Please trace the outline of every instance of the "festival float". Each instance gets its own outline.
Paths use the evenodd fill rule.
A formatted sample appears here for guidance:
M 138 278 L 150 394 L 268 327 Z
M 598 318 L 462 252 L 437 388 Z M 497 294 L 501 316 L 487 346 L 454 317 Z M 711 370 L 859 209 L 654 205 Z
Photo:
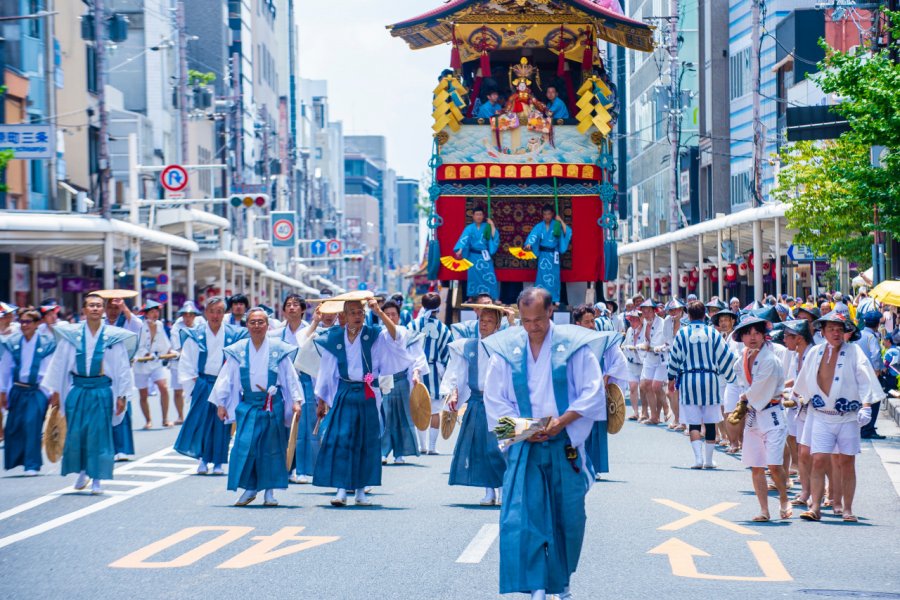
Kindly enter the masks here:
M 433 111 L 429 230 L 428 278 L 458 285 L 482 266 L 453 252 L 476 207 L 484 209 L 499 234 L 499 246 L 491 257 L 501 299 L 510 303 L 525 282 L 536 282 L 544 255 L 527 244 L 529 234 L 542 217 L 542 207 L 551 206 L 571 230 L 571 242 L 554 255 L 562 284 L 583 283 L 563 293 L 562 303 L 571 305 L 592 299 L 596 283 L 615 279 L 617 267 L 615 235 L 618 219 L 611 137 L 618 110 L 617 91 L 606 70 L 599 42 L 606 42 L 649 53 L 653 48 L 651 27 L 623 16 L 617 0 L 452 0 L 424 14 L 389 26 L 390 35 L 404 39 L 413 51 L 449 43 L 450 67 L 436 77 L 432 100 Z M 455 294 L 456 304 L 469 293 Z M 553 222 L 554 235 L 559 235 L 560 225 Z

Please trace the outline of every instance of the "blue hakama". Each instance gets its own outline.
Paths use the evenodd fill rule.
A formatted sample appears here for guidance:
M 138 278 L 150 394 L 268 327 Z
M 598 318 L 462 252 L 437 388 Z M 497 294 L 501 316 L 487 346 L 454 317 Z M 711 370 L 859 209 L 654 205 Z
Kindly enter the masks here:
M 526 593 L 542 589 L 548 594 L 560 594 L 569 586 L 571 574 L 575 571 L 579 560 L 586 522 L 584 499 L 588 486 L 584 473 L 577 472 L 566 456 L 566 447 L 569 443 L 568 434 L 563 433 L 545 443 L 516 443 L 509 448 L 509 461 L 504 480 L 504 499 L 500 516 L 500 593 Z
M 126 402 L 126 410 L 122 422 L 113 427 L 113 442 L 115 454 L 135 455 L 135 451 L 132 424 L 132 419 L 131 402 Z
M 112 435 L 113 400 L 110 377 L 96 376 L 89 377 L 73 375 L 72 390 L 68 393 L 65 403 L 67 432 L 61 466 L 61 475 L 84 471 L 93 479 L 106 480 L 113 478 L 114 449 Z M 94 354 L 103 355 L 99 348 Z
M 341 379 L 328 419 L 328 426 L 321 434 L 321 446 L 314 470 L 313 486 L 360 490 L 368 486 L 381 486 L 381 430 L 378 411 L 375 400 L 365 398 L 364 383 Z
M 313 434 L 317 420 L 317 401 L 311 376 L 305 373 L 300 373 L 299 376 L 304 395 L 304 405 L 298 421 L 298 430 L 295 454 L 295 469 L 298 475 L 313 475 L 316 461 L 320 447 L 320 433 Z
M 525 245 L 531 247 L 533 252 L 537 255 L 538 265 L 535 286 L 543 288 L 551 292 L 553 303 L 558 303 L 560 299 L 560 288 L 561 284 L 560 269 L 560 258 L 568 249 L 572 235 L 572 227 L 566 227 L 566 231 L 558 237 L 553 233 L 553 221 L 549 227 L 543 222 L 539 222 L 532 230 L 526 240 Z
M 585 442 L 585 452 L 589 461 L 588 467 L 594 475 L 609 472 L 608 445 L 607 421 L 595 421 L 590 433 Z
M 237 427 L 235 439 L 231 453 L 231 463 L 228 475 L 228 490 L 286 489 L 288 485 L 288 473 L 285 463 L 287 436 L 284 424 L 284 403 L 280 392 L 274 397 L 270 411 L 265 411 L 266 392 L 244 392 L 240 402 L 235 409 Z
M 221 465 L 228 462 L 228 451 L 231 438 L 231 424 L 226 424 L 217 416 L 217 407 L 207 400 L 216 381 L 216 376 L 201 374 L 197 379 L 191 394 L 191 405 L 173 448 L 178 452 L 189 457 L 201 459 L 206 463 Z
M 449 485 L 456 485 L 491 488 L 498 488 L 502 486 L 506 463 L 500 450 L 496 436 L 488 426 L 483 400 L 482 393 L 473 389 L 468 400 L 456 443 L 450 468 Z
M 15 383 L 8 394 L 8 416 L 5 432 L 4 467 L 7 471 L 21 465 L 27 470 L 38 471 L 42 465 L 42 428 L 48 405 L 48 398 L 40 389 L 38 385 Z
M 384 426 L 384 430 L 381 441 L 381 455 L 386 458 L 392 451 L 395 458 L 406 456 L 419 456 L 419 451 L 414 424 L 412 420 L 409 402 L 410 388 L 406 372 L 401 372 L 393 376 L 393 387 L 390 393 L 383 396 L 381 408 Z

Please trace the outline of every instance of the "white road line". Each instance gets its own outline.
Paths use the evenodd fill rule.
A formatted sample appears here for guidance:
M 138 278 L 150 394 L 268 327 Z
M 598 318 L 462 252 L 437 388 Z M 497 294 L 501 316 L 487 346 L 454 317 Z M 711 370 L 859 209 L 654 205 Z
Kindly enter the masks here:
M 484 524 L 460 556 L 456 559 L 455 563 L 474 564 L 479 564 L 499 534 L 499 524 Z
M 156 477 L 169 478 L 175 477 L 175 479 L 166 479 L 166 483 L 182 478 L 194 470 L 187 470 L 179 473 L 141 471 L 140 468 L 157 459 L 165 457 L 174 451 L 170 448 L 166 448 L 132 462 L 121 463 L 115 468 L 115 472 L 122 474 L 136 474 L 151 475 Z M 51 501 L 65 494 L 74 493 L 73 487 L 69 486 L 16 506 L 0 513 L 0 522 L 16 515 Z M 147 482 L 152 485 L 159 482 Z M 182 469 L 185 465 L 179 465 Z
M 152 468 L 174 469 L 178 469 L 182 470 L 184 469 L 189 465 L 184 464 L 161 462 L 150 462 L 143 465 L 144 466 Z M 127 470 L 122 472 L 128 472 Z

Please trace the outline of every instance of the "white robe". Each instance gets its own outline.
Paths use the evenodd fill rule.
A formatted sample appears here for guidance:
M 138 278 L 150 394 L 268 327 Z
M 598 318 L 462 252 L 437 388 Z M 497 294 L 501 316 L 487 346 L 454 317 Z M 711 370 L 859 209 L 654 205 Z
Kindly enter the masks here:
M 351 344 L 344 327 L 344 347 L 347 359 L 347 375 L 351 381 L 362 382 L 365 374 L 370 373 L 376 378 L 385 375 L 391 375 L 409 368 L 411 362 L 407 353 L 403 347 L 403 337 L 398 333 L 396 339 L 392 338 L 387 329 L 383 329 L 373 344 L 371 354 L 373 364 L 364 366 L 363 361 L 361 332 Z M 337 358 L 330 352 L 322 350 L 320 365 L 315 384 L 315 395 L 331 407 L 338 389 L 341 376 L 339 370 Z M 382 399 L 380 391 L 375 389 L 377 407 L 380 409 Z
M 178 363 L 178 380 L 182 384 L 185 396 L 190 397 L 197 378 L 200 374 L 198 371 L 199 347 L 193 339 L 187 338 L 182 348 L 181 357 Z M 221 325 L 217 334 L 213 334 L 207 323 L 203 325 L 204 335 L 207 348 L 207 358 L 203 374 L 214 376 L 218 376 L 222 367 L 224 358 L 225 324 Z
M 227 424 L 235 421 L 235 410 L 241 399 L 242 388 L 240 368 L 240 362 L 229 354 L 225 363 L 208 398 L 209 402 L 217 406 L 225 406 L 228 412 Z M 293 402 L 303 403 L 304 399 L 303 391 L 296 371 L 289 357 L 285 356 L 278 364 L 277 384 L 280 388 L 284 399 L 284 420 L 286 426 L 290 426 L 293 415 Z M 266 338 L 258 351 L 250 339 L 248 345 L 250 369 L 250 385 L 255 390 L 268 390 L 268 376 L 269 342 Z
M 826 396 L 818 384 L 817 377 L 821 363 L 830 346 L 826 343 L 815 346 L 811 352 L 807 354 L 800 372 L 792 390 L 806 401 L 811 401 L 814 395 L 820 395 L 825 402 L 824 410 L 833 411 L 837 400 L 841 398 L 851 401 L 857 400 L 863 403 L 873 404 L 882 400 L 885 395 L 869 361 L 857 344 L 844 343 L 839 349 L 834 351 L 844 353 L 838 358 L 830 393 Z M 810 406 L 810 416 L 815 412 L 815 418 L 834 423 L 850 422 L 857 419 L 856 411 L 838 415 L 827 414 Z
M 149 321 L 143 321 L 141 325 L 139 333 L 137 350 L 135 354 L 135 358 L 143 357 L 148 355 L 157 356 L 168 353 L 171 349 L 170 341 L 166 335 L 162 321 L 156 321 L 156 331 L 155 336 L 151 336 Z M 161 361 L 157 358 L 147 362 L 135 362 L 134 367 L 135 373 L 144 375 L 152 373 L 156 369 L 162 366 Z
M 60 337 L 58 344 L 41 382 L 41 388 L 48 396 L 55 392 L 59 393 L 60 411 L 65 412 L 65 400 L 72 386 L 73 374 L 76 370 L 76 348 L 66 339 Z M 131 398 L 134 394 L 134 381 L 129 358 L 124 343 L 120 342 L 106 348 L 102 362 L 102 373 L 111 379 L 113 410 L 113 425 L 120 423 L 124 417 L 124 413 L 116 415 L 116 399 L 120 397 Z M 85 323 L 84 327 L 85 341 L 85 364 L 90 366 L 98 338 L 90 332 L 90 328 Z
M 445 400 L 454 390 L 458 390 L 458 408 L 465 404 L 471 396 L 471 391 L 468 379 L 469 373 L 469 361 L 476 358 L 465 355 L 465 346 L 468 340 L 462 339 L 450 343 L 450 359 L 440 386 L 440 397 Z M 487 367 L 489 360 L 489 356 L 480 340 L 477 344 L 478 376 L 476 388 L 480 390 L 484 390 Z
M 567 364 L 568 409 L 582 415 L 566 427 L 572 445 L 581 449 L 591 431 L 594 421 L 606 420 L 606 401 L 599 362 L 588 347 L 582 347 L 571 356 Z M 490 359 L 485 379 L 484 400 L 489 426 L 493 430 L 501 417 L 520 417 L 520 411 L 513 384 L 511 367 L 503 357 L 495 354 Z M 528 344 L 523 350 L 527 353 L 528 362 L 527 371 L 532 418 L 560 417 L 553 391 L 551 369 L 552 326 L 544 341 L 538 357 L 535 361 Z

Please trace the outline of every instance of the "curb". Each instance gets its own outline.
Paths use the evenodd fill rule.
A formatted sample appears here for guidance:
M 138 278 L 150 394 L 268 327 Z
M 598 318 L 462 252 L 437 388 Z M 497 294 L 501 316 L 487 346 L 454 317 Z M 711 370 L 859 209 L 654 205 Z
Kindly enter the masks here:
M 883 408 L 885 408 L 887 412 L 897 425 L 900 426 L 900 398 L 893 397 L 889 395 L 885 400 L 886 404 Z

